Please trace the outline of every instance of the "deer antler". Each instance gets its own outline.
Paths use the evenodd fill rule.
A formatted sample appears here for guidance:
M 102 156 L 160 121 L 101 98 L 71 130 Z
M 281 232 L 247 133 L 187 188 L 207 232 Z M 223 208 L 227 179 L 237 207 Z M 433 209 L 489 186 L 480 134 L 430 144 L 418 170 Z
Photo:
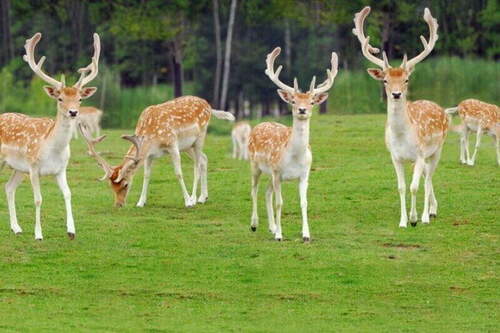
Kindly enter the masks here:
M 98 73 L 98 65 L 100 54 L 100 36 L 95 32 L 93 36 L 94 40 L 94 54 L 92 58 L 91 63 L 87 66 L 79 69 L 78 71 L 81 75 L 74 87 L 81 88 L 86 85 L 96 77 Z M 87 76 L 88 71 L 91 73 Z
M 99 180 L 104 180 L 108 178 L 112 175 L 113 171 L 111 166 L 95 149 L 95 145 L 103 140 L 107 136 L 103 135 L 97 138 L 92 138 L 88 132 L 86 126 L 79 122 L 79 127 L 83 137 L 87 143 L 90 155 L 95 158 L 98 164 L 102 167 L 106 174 Z
M 363 30 L 364 28 L 364 22 L 371 10 L 370 6 L 365 6 L 360 12 L 356 13 L 354 18 L 355 28 L 352 30 L 354 35 L 356 35 L 361 44 L 362 54 L 370 61 L 383 69 L 389 68 L 390 66 L 387 60 L 385 53 L 383 55 L 383 60 L 373 55 L 379 53 L 380 51 L 379 49 L 374 47 L 369 44 L 370 36 L 366 37 Z
M 430 34 L 428 43 L 424 36 L 420 36 L 424 49 L 420 54 L 413 58 L 407 61 L 403 61 L 403 65 L 407 68 L 412 68 L 418 63 L 423 60 L 426 56 L 430 54 L 433 49 L 438 38 L 437 29 L 438 31 L 438 24 L 436 19 L 432 17 L 429 9 L 425 7 L 423 19 L 428 23 Z
M 42 66 L 47 57 L 44 56 L 43 55 L 38 63 L 36 63 L 34 55 L 36 46 L 41 39 L 42 34 L 38 32 L 31 38 L 26 40 L 25 45 L 26 54 L 23 56 L 23 60 L 27 62 L 36 75 L 46 82 L 52 86 L 61 89 L 64 85 L 63 83 L 51 77 L 42 71 Z
M 315 83 L 316 77 L 314 76 L 311 82 L 309 93 L 315 94 L 319 94 L 328 91 L 332 86 L 334 82 L 334 80 L 338 72 L 338 57 L 336 53 L 332 51 L 331 62 L 331 69 L 327 69 L 327 79 L 322 83 L 316 87 L 315 88 Z
M 139 137 L 135 135 L 122 135 L 121 137 L 126 140 L 131 142 L 135 147 L 136 148 L 135 155 L 134 157 L 127 156 L 125 157 L 133 161 L 132 162 L 123 166 L 119 173 L 117 178 L 113 182 L 118 183 L 125 177 L 129 171 L 130 168 L 133 167 L 135 168 L 139 163 L 141 159 L 140 157 L 141 153 L 141 150 L 143 142 L 144 137 Z
M 267 67 L 265 73 L 271 80 L 273 82 L 280 88 L 286 91 L 294 93 L 296 88 L 298 90 L 298 85 L 296 84 L 296 80 L 294 80 L 294 88 L 290 87 L 279 80 L 279 75 L 283 67 L 284 66 L 280 65 L 275 72 L 274 70 L 274 62 L 276 58 L 277 58 L 281 51 L 281 47 L 276 47 L 272 52 L 267 55 L 266 59 L 266 63 Z

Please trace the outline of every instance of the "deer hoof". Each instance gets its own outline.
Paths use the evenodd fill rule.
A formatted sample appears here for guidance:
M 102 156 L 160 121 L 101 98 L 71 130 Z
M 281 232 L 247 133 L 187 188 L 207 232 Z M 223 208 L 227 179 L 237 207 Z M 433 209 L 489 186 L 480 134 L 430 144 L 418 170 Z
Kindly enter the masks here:
M 67 232 L 69 233 L 67 233 L 70 240 L 74 240 L 75 236 L 75 233 Z
M 432 218 L 436 218 L 437 216 L 437 214 L 429 214 L 429 217 Z
M 416 227 L 417 226 L 417 222 L 410 222 L 410 223 L 412 227 Z
M 257 229 L 258 228 L 254 226 L 250 226 L 252 227 L 250 228 L 252 232 L 255 232 Z
M 303 237 L 303 242 L 305 243 L 309 243 L 310 242 L 310 238 L 308 237 Z
M 274 239 L 279 242 L 283 241 L 281 240 L 283 239 L 279 237 L 279 238 Z

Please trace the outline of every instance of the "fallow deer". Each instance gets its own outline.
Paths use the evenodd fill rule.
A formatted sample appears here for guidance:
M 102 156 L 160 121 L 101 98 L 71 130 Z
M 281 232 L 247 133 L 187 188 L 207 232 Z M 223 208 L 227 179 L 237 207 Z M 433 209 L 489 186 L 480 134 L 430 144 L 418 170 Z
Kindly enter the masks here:
M 461 102 L 457 107 L 446 109 L 446 113 L 452 114 L 458 111 L 461 121 L 460 125 L 451 127 L 453 130 L 458 132 L 460 136 L 460 162 L 472 166 L 474 165 L 476 157 L 480 145 L 482 133 L 486 133 L 492 136 L 495 141 L 497 160 L 498 165 L 500 165 L 500 108 L 496 105 L 490 104 L 474 99 L 468 99 Z M 473 155 L 470 158 L 469 147 L 469 136 L 470 132 L 476 132 L 476 142 Z
M 248 160 L 248 144 L 249 136 L 251 131 L 251 127 L 249 123 L 244 121 L 242 121 L 235 124 L 233 128 L 231 133 L 233 146 L 233 152 L 232 157 L 236 159 L 236 158 L 241 159 Z
M 158 158 L 168 153 L 171 158 L 176 176 L 180 183 L 186 207 L 191 207 L 197 203 L 203 203 L 208 199 L 207 178 L 207 170 L 208 158 L 202 151 L 211 114 L 217 118 L 233 121 L 234 117 L 231 113 L 212 109 L 208 102 L 203 99 L 192 96 L 183 96 L 161 104 L 147 107 L 142 113 L 136 126 L 135 135 L 129 136 L 125 135 L 121 137 L 131 142 L 132 144 L 125 155 L 121 164 L 113 167 L 95 151 L 95 144 L 103 140 L 104 136 L 94 139 L 90 135 L 84 126 L 81 126 L 82 133 L 87 142 L 91 154 L 105 171 L 102 180 L 108 179 L 111 188 L 114 193 L 116 206 L 120 207 L 124 205 L 131 186 L 133 177 L 140 166 L 144 163 L 144 177 L 142 191 L 137 206 L 142 208 L 146 202 L 153 159 Z M 186 152 L 194 161 L 194 177 L 192 195 L 188 194 L 183 178 L 181 163 L 180 152 Z M 198 182 L 201 182 L 201 195 L 196 199 Z
M 327 69 L 327 80 L 316 88 L 316 77 L 312 79 L 309 90 L 304 93 L 299 90 L 297 79 L 294 80 L 294 87 L 291 87 L 280 81 L 279 76 L 283 66 L 274 71 L 274 62 L 282 50 L 277 46 L 267 57 L 266 61 L 267 67 L 264 73 L 280 88 L 276 91 L 284 101 L 292 106 L 293 126 L 289 127 L 275 122 L 265 122 L 258 125 L 251 131 L 249 142 L 249 150 L 252 178 L 252 194 L 253 208 L 251 220 L 251 230 L 255 231 L 258 225 L 257 200 L 257 195 L 260 176 L 263 172 L 272 176 L 266 192 L 266 202 L 269 225 L 269 230 L 273 233 L 276 240 L 282 241 L 281 214 L 283 201 L 281 191 L 281 182 L 286 180 L 299 179 L 299 191 L 302 216 L 302 237 L 305 242 L 311 241 L 307 215 L 307 196 L 308 182 L 312 158 L 309 142 L 310 132 L 310 121 L 313 106 L 320 104 L 328 98 L 328 90 L 332 87 L 338 68 L 338 59 L 336 53 L 332 53 L 331 60 L 331 69 Z M 276 215 L 273 209 L 273 193 L 275 197 Z
M 448 130 L 448 118 L 441 107 L 432 101 L 420 100 L 412 102 L 407 100 L 407 94 L 409 79 L 416 65 L 431 53 L 438 38 L 437 32 L 438 24 L 426 7 L 423 18 L 427 22 L 430 32 L 429 42 L 422 35 L 421 38 L 424 48 L 420 54 L 410 60 L 404 55 L 403 61 L 399 68 L 390 67 L 385 51 L 382 59 L 374 56 L 380 51 L 369 44 L 370 37 L 365 36 L 363 30 L 364 21 L 370 11 L 370 7 L 366 7 L 356 14 L 354 20 L 355 26 L 353 32 L 359 40 L 363 55 L 371 62 L 380 67 L 375 69 L 368 69 L 368 73 L 376 80 L 383 81 L 387 98 L 387 121 L 385 129 L 385 139 L 397 176 L 401 208 L 400 227 L 407 227 L 407 216 L 405 196 L 406 188 L 404 170 L 404 161 L 410 161 L 415 162 L 413 176 L 410 188 L 411 196 L 411 202 L 410 221 L 413 227 L 417 224 L 416 197 L 420 179 L 425 174 L 425 190 L 424 207 L 422 215 L 422 223 L 429 223 L 430 216 L 435 217 L 437 213 L 437 201 L 434 194 L 432 178 L 440 158 L 443 144 Z
M 79 122 L 80 122 L 87 126 L 89 130 L 92 135 L 100 136 L 100 131 L 101 129 L 100 124 L 103 113 L 100 109 L 94 107 L 88 106 L 87 107 L 81 106 L 79 112 Z M 78 130 L 74 130 L 74 138 L 77 139 L 78 137 Z
M 17 220 L 15 202 L 15 193 L 25 174 L 29 174 L 33 190 L 36 210 L 35 229 L 35 239 L 43 240 L 40 212 L 42 201 L 39 176 L 54 175 L 64 198 L 67 216 L 67 232 L 70 239 L 75 238 L 75 228 L 71 203 L 71 193 L 67 183 L 66 171 L 70 154 L 70 140 L 78 117 L 81 100 L 91 96 L 96 91 L 96 87 L 84 87 L 97 76 L 100 51 L 100 40 L 98 35 L 94 33 L 94 53 L 91 64 L 79 70 L 81 77 L 73 87 L 66 86 L 64 80 L 58 81 L 42 71 L 42 66 L 46 57 L 42 57 L 38 63 L 35 60 L 35 48 L 41 38 L 41 34 L 37 33 L 30 39 L 26 40 L 25 48 L 26 54 L 23 58 L 34 72 L 50 86 L 43 86 L 46 93 L 57 101 L 57 115 L 55 120 L 44 118 L 35 118 L 15 113 L 5 113 L 0 116 L 0 160 L 15 170 L 5 187 L 10 217 L 10 226 L 15 234 L 22 232 Z

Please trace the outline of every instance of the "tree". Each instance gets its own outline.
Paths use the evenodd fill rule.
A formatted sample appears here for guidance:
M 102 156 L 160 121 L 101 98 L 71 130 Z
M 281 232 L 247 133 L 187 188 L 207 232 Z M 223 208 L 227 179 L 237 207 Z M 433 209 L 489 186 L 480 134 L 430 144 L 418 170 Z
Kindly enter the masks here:
M 225 46 L 224 69 L 223 79 L 222 84 L 222 89 L 220 103 L 221 108 L 226 108 L 226 102 L 228 89 L 230 69 L 232 38 L 234 26 L 235 16 L 236 12 L 237 0 L 231 0 L 231 6 L 229 19 L 227 36 Z

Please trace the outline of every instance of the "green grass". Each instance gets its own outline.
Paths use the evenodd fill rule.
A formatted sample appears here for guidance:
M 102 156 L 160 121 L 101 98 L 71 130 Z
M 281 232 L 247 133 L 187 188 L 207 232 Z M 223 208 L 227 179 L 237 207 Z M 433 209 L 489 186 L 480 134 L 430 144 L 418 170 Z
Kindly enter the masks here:
M 111 208 L 112 196 L 106 184 L 94 180 L 102 174 L 85 152 L 82 141 L 72 142 L 73 154 L 68 170 L 78 237 L 71 242 L 66 237 L 64 203 L 54 182 L 46 177 L 41 188 L 44 198 L 42 210 L 44 242 L 34 241 L 34 209 L 29 181 L 24 181 L 17 193 L 18 218 L 25 232 L 17 237 L 9 231 L 6 201 L 0 201 L 0 308 L 0 331 L 70 331 L 68 330 L 211 332 L 235 331 L 256 332 L 328 332 L 349 331 L 416 332 L 499 331 L 498 250 L 498 172 L 491 140 L 484 138 L 476 167 L 459 166 L 457 136 L 450 133 L 434 181 L 440 216 L 428 225 L 399 229 L 399 203 L 395 175 L 383 140 L 384 115 L 354 116 L 314 116 L 312 124 L 313 169 L 310 180 L 309 211 L 312 243 L 301 243 L 300 210 L 296 183 L 284 184 L 283 243 L 274 242 L 267 230 L 262 183 L 260 194 L 261 225 L 255 234 L 249 231 L 251 205 L 248 163 L 230 159 L 230 138 L 226 135 L 209 134 L 205 151 L 209 158 L 209 201 L 192 209 L 184 209 L 179 186 L 167 158 L 155 161 L 147 207 L 135 208 L 143 176 L 137 175 L 126 208 Z M 118 135 L 132 131 L 112 130 L 100 148 L 115 163 L 125 151 L 127 145 Z M 184 171 L 189 186 L 192 178 L 191 162 L 185 158 Z M 230 125 L 214 120 L 219 133 L 229 133 Z M 422 209 L 423 186 L 420 186 L 418 212 Z M 0 180 L 6 181 L 8 173 L 5 169 Z

